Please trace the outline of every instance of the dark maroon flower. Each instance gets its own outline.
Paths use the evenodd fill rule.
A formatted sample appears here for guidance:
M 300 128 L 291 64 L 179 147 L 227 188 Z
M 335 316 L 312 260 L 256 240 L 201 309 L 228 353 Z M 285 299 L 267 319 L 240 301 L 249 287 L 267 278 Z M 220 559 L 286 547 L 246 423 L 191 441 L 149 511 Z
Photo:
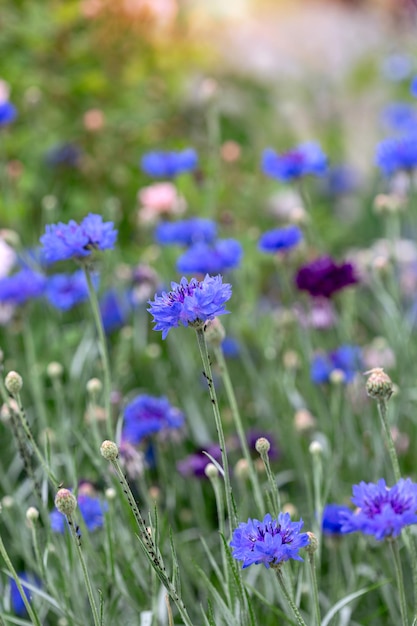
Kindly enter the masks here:
M 351 263 L 341 263 L 339 266 L 330 256 L 325 256 L 317 259 L 299 269 L 295 279 L 298 289 L 308 291 L 311 296 L 329 298 L 336 292 L 347 286 L 355 284 L 358 282 L 354 267 Z

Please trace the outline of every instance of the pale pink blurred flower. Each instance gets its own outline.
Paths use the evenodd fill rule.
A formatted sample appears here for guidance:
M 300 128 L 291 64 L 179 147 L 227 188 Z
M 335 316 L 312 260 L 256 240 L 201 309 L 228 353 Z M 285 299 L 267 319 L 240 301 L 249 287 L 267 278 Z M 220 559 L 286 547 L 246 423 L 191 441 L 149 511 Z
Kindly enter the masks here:
M 11 320 L 13 316 L 15 308 L 13 305 L 2 303 L 0 303 L 0 326 L 6 326 Z
M 406 453 L 409 449 L 410 441 L 408 434 L 399 431 L 397 427 L 393 426 L 391 429 L 391 433 L 397 453 L 402 454 Z
M 327 298 L 315 298 L 311 303 L 308 310 L 304 309 L 300 304 L 296 304 L 293 308 L 294 313 L 301 325 L 318 329 L 326 329 L 335 325 L 336 321 L 336 313 L 332 304 Z
M 0 103 L 8 102 L 9 98 L 10 92 L 10 87 L 8 83 L 4 80 L 0 78 Z
M 139 17 L 145 15 L 162 26 L 171 23 L 176 17 L 178 10 L 178 5 L 176 0 L 124 0 L 123 5 L 123 9 L 126 14 Z
M 19 179 L 23 172 L 24 168 L 22 162 L 16 159 L 7 162 L 6 166 L 6 170 L 8 175 L 11 180 L 15 180 Z
M 240 145 L 236 142 L 232 140 L 228 140 L 222 144 L 220 151 L 222 159 L 226 162 L 231 163 L 236 162 L 240 158 L 241 154 L 241 149 Z
M 364 368 L 368 370 L 378 367 L 382 367 L 388 369 L 394 368 L 396 364 L 396 359 L 395 354 L 388 344 L 385 338 L 381 337 L 377 337 L 368 345 L 364 347 L 362 352 L 364 365 Z
M 16 254 L 12 247 L 7 244 L 1 237 L 0 240 L 0 278 L 7 276 L 14 265 L 16 261 Z
M 93 132 L 95 132 L 102 129 L 104 125 L 105 121 L 104 113 L 100 109 L 94 108 L 85 112 L 83 116 L 83 123 L 86 130 Z
M 82 0 L 80 4 L 80 10 L 82 15 L 87 18 L 90 19 L 94 18 L 99 15 L 102 10 L 103 10 L 104 6 L 103 0 Z
M 185 200 L 179 195 L 175 186 L 169 182 L 161 182 L 142 188 L 138 193 L 138 198 L 141 205 L 138 215 L 139 223 L 154 223 L 161 215 L 172 214 L 180 214 L 184 212 L 186 208 Z

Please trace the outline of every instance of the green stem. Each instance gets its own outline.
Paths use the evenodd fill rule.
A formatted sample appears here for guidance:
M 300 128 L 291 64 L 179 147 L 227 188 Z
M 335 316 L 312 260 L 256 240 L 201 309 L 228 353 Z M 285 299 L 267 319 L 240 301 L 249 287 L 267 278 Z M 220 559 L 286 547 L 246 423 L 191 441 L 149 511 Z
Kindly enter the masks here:
M 36 418 L 39 419 L 42 429 L 46 429 L 47 425 L 46 409 L 43 399 L 43 392 L 38 370 L 38 362 L 36 355 L 34 339 L 30 323 L 23 323 L 23 338 L 29 375 L 29 379 L 34 401 L 36 413 Z
M 321 613 L 320 609 L 318 589 L 316 569 L 315 564 L 315 554 L 312 552 L 308 552 L 308 560 L 310 572 L 313 598 L 314 610 L 316 618 L 316 625 L 320 626 L 321 622 Z
M 388 421 L 387 412 L 387 404 L 386 400 L 381 400 L 377 402 L 378 410 L 382 423 L 386 444 L 390 457 L 393 468 L 395 480 L 397 482 L 400 480 L 401 476 L 400 468 L 397 454 Z
M 297 622 L 298 626 L 307 626 L 303 619 L 288 590 L 286 586 L 282 572 L 281 565 L 274 568 L 279 583 L 285 597 L 293 612 Z
M 402 568 L 401 563 L 401 558 L 400 558 L 398 542 L 396 539 L 391 539 L 389 542 L 391 547 L 396 575 L 397 579 L 397 583 L 399 594 L 400 607 L 402 622 L 402 626 L 408 626 L 407 606 L 406 601 Z
M 268 452 L 262 451 L 259 453 L 262 461 L 264 465 L 270 487 L 271 493 L 271 501 L 273 509 L 273 513 L 276 518 L 278 515 L 281 510 L 281 505 L 279 489 L 277 483 L 276 479 L 273 474 L 270 465 Z

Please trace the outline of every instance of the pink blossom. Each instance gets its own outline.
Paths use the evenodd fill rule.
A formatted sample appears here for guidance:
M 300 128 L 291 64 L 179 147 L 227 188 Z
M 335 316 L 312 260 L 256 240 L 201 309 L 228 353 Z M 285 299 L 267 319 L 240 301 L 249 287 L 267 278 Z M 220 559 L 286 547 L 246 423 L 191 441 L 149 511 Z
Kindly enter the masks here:
M 138 198 L 141 205 L 139 212 L 139 223 L 154 223 L 163 214 L 180 214 L 184 212 L 186 207 L 184 199 L 178 195 L 176 187 L 171 182 L 161 182 L 142 188 L 138 194 Z

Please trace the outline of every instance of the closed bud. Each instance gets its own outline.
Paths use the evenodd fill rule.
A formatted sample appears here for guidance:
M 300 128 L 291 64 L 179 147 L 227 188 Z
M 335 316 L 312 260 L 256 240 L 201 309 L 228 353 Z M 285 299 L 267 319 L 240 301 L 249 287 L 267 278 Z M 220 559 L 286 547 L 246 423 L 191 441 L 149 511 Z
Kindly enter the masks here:
M 258 453 L 262 456 L 263 455 L 268 454 L 268 453 L 270 449 L 270 443 L 268 439 L 264 437 L 259 437 L 261 438 L 258 438 L 255 444 L 255 448 Z
M 115 461 L 118 457 L 119 453 L 118 446 L 113 442 L 109 440 L 105 440 L 101 445 L 100 450 L 101 454 L 106 460 L 111 461 Z
M 247 460 L 243 458 L 242 458 L 237 461 L 237 462 L 234 469 L 234 473 L 237 478 L 241 480 L 245 480 L 248 478 L 249 474 L 249 465 Z
M 77 507 L 77 501 L 75 497 L 71 491 L 62 487 L 57 493 L 55 497 L 55 505 L 58 511 L 64 515 L 68 517 L 72 515 L 75 511 Z
M 101 392 L 103 385 L 102 387 L 102 382 L 97 378 L 91 378 L 87 383 L 86 388 L 88 393 L 93 396 Z
M 375 368 L 365 373 L 367 376 L 369 373 L 369 377 L 366 383 L 366 390 L 368 395 L 372 398 L 379 401 L 383 400 L 388 401 L 393 393 L 393 384 L 389 376 L 384 372 L 383 368 Z
M 207 322 L 204 328 L 205 332 L 205 336 L 207 343 L 216 346 L 220 346 L 226 336 L 225 330 L 221 322 L 217 317 L 212 320 Z
M 319 441 L 315 440 L 310 443 L 309 450 L 310 454 L 314 456 L 317 455 L 321 455 L 323 452 L 323 448 L 322 444 Z
M 205 468 L 205 474 L 208 478 L 213 479 L 217 478 L 219 474 L 219 472 L 216 466 L 212 463 L 208 463 Z
M 311 554 L 313 554 L 317 551 L 318 547 L 318 540 L 315 534 L 311 532 L 308 531 L 307 534 L 309 537 L 309 543 L 306 547 L 306 551 Z
M 23 384 L 22 377 L 18 373 L 14 371 L 10 371 L 7 375 L 5 379 L 5 385 L 7 390 L 11 395 L 15 395 L 19 394 Z
M 50 379 L 54 379 L 59 378 L 62 376 L 63 372 L 63 366 L 58 362 L 53 362 L 49 363 L 47 367 L 47 374 Z

